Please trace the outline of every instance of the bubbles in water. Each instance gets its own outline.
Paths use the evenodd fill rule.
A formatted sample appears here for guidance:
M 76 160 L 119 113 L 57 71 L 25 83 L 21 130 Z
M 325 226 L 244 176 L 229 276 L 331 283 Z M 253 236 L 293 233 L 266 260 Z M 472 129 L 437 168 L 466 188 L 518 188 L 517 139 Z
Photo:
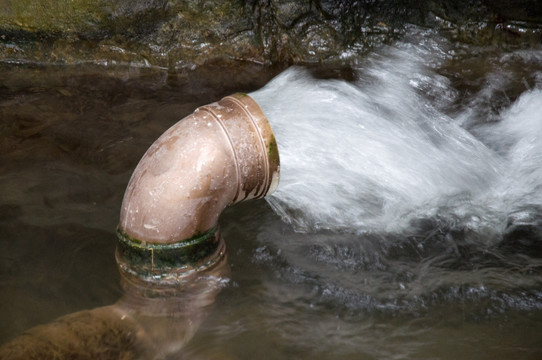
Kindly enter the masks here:
M 498 151 L 503 152 L 507 170 L 501 181 L 500 185 L 493 190 L 495 196 L 502 196 L 511 204 L 519 205 L 532 204 L 542 205 L 542 91 L 538 89 L 533 89 L 522 94 L 518 100 L 508 109 L 502 113 L 502 122 L 486 127 L 484 133 L 487 142 Z

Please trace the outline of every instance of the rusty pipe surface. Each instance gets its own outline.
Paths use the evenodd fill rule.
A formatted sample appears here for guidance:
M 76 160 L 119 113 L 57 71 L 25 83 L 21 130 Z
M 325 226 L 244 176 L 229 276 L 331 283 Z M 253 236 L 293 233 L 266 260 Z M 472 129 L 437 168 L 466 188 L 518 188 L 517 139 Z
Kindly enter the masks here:
M 268 120 L 256 102 L 246 94 L 234 94 L 214 103 L 200 107 L 193 113 L 174 125 L 158 138 L 141 159 L 130 180 L 122 204 L 119 231 L 123 236 L 139 243 L 160 245 L 177 243 L 200 237 L 216 228 L 219 216 L 226 206 L 248 199 L 261 198 L 275 190 L 278 184 L 280 167 L 277 145 Z

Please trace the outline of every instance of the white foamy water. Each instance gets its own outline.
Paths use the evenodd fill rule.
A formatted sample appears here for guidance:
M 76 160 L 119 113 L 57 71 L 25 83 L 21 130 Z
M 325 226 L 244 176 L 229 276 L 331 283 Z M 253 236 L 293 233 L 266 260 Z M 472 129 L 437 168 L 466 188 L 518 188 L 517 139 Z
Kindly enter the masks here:
M 502 119 L 499 123 L 487 126 L 483 129 L 482 133 L 486 140 L 498 153 L 502 154 L 501 158 L 505 165 L 505 171 L 498 185 L 492 189 L 493 196 L 502 198 L 504 205 L 511 207 L 520 207 L 526 205 L 542 205 L 542 89 L 533 89 L 522 94 L 517 101 L 502 113 Z
M 408 227 L 411 220 L 444 212 L 449 216 L 457 216 L 480 232 L 490 228 L 502 230 L 508 213 L 523 205 L 542 206 L 542 93 L 540 89 L 530 89 L 499 115 L 500 121 L 477 127 L 475 136 L 463 128 L 461 124 L 478 124 L 471 109 L 465 109 L 452 118 L 442 111 L 458 96 L 447 78 L 433 70 L 448 57 L 442 44 L 418 41 L 416 45 L 405 43 L 374 55 L 359 68 L 359 80 L 353 84 L 338 80 L 317 80 L 302 68 L 290 68 L 257 92 L 250 94 L 261 106 L 270 121 L 278 142 L 281 161 L 281 176 L 279 188 L 268 200 L 275 211 L 299 231 L 325 229 L 355 231 L 401 231 Z

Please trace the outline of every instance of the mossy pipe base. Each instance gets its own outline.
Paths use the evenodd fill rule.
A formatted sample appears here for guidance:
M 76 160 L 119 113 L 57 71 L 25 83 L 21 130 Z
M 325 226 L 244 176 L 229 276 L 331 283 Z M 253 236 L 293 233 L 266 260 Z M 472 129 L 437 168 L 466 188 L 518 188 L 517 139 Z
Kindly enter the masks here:
M 189 275 L 209 268 L 218 262 L 225 255 L 225 244 L 220 234 L 219 228 L 216 226 L 205 233 L 183 241 L 167 244 L 156 244 L 143 242 L 130 237 L 119 229 L 117 233 L 118 241 L 116 252 L 116 259 L 121 272 L 128 277 L 135 277 L 140 280 L 152 282 L 170 283 L 179 283 Z

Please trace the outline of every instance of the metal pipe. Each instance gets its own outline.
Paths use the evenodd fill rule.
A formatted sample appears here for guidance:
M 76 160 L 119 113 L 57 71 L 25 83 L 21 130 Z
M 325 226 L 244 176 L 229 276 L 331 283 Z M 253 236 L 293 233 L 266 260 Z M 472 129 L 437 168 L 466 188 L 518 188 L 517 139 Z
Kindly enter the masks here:
M 205 267 L 220 257 L 224 250 L 217 226 L 219 216 L 226 206 L 245 200 L 261 198 L 275 190 L 278 184 L 280 167 L 277 145 L 269 122 L 256 102 L 246 94 L 234 94 L 214 103 L 200 107 L 192 114 L 177 123 L 169 129 L 148 149 L 133 173 L 124 196 L 118 231 L 120 241 L 117 253 L 117 259 L 124 270 L 131 271 L 134 260 L 141 263 L 140 268 L 135 271 L 146 276 L 163 277 L 165 268 L 170 273 Z

